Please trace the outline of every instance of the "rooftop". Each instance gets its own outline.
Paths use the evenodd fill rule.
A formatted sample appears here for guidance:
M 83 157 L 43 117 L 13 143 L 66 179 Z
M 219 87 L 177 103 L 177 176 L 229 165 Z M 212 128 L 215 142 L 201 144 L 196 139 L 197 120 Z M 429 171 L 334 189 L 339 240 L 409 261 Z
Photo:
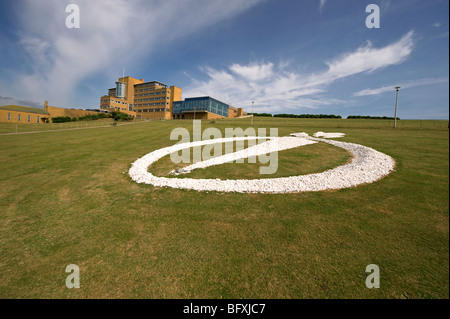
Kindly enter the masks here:
M 50 113 L 44 109 L 29 107 L 25 106 L 11 105 L 7 105 L 5 106 L 0 106 L 0 109 L 15 111 L 33 113 L 42 114 L 46 115 L 50 115 Z
M 147 82 L 136 84 L 134 85 L 137 86 L 145 86 L 150 84 L 157 85 L 165 87 L 167 87 L 167 85 L 157 81 L 150 81 L 152 82 Z
M 204 96 L 200 97 L 197 97 L 185 98 L 185 101 L 189 101 L 202 100 L 212 100 L 223 104 L 228 105 L 228 104 L 216 99 L 209 96 Z

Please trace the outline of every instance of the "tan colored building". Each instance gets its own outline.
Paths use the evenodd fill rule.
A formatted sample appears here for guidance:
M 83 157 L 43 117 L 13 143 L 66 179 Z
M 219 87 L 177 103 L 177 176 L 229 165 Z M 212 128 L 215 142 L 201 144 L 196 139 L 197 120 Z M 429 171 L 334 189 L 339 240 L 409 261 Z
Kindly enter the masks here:
M 82 117 L 88 115 L 98 114 L 98 112 L 90 111 L 79 109 L 70 109 L 51 106 L 49 106 L 47 101 L 46 101 L 44 106 L 44 110 L 48 112 L 50 114 L 50 118 L 61 117 L 66 117 L 75 118 Z
M 46 101 L 43 109 L 31 107 L 23 106 L 12 105 L 0 106 L 0 122 L 13 123 L 47 123 L 52 121 L 52 118 L 59 117 L 65 117 L 76 118 L 88 115 L 97 114 L 97 112 L 78 109 L 69 109 L 49 106 L 47 101 Z
M 133 110 L 137 113 L 137 117 L 144 119 L 172 119 L 173 105 L 173 101 L 180 101 L 182 97 L 182 89 L 175 86 L 168 87 L 164 84 L 159 82 L 154 81 L 135 85 L 135 93 Z
M 172 114 L 173 102 L 181 100 L 182 96 L 182 89 L 175 86 L 169 87 L 162 83 L 156 81 L 146 82 L 142 79 L 139 80 L 128 76 L 119 79 L 116 83 L 116 88 L 108 89 L 108 95 L 101 97 L 100 105 L 100 109 L 110 112 L 115 111 L 126 113 L 134 117 L 145 119 L 172 119 Z
M 51 115 L 47 110 L 43 109 L 23 106 L 11 105 L 7 105 L 5 106 L 0 106 L 0 122 L 13 123 L 44 123 L 50 121 Z
M 135 93 L 134 92 L 134 86 L 138 84 L 145 83 L 143 79 L 139 80 L 128 76 L 128 77 L 119 78 L 116 84 L 116 88 L 112 88 L 108 90 L 108 95 L 102 96 L 100 103 L 100 109 L 109 112 L 115 111 L 119 111 L 125 113 L 134 117 L 136 117 L 136 112 L 133 111 Z

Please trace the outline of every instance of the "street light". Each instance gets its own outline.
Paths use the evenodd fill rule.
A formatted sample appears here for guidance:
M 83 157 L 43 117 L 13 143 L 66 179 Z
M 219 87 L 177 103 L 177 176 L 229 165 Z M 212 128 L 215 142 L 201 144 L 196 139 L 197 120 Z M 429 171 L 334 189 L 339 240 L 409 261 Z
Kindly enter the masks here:
M 397 126 L 397 111 L 398 103 L 398 99 L 399 89 L 402 87 L 397 86 L 396 88 L 395 86 L 396 92 L 396 100 L 395 109 L 394 124 L 394 128 L 398 127 Z

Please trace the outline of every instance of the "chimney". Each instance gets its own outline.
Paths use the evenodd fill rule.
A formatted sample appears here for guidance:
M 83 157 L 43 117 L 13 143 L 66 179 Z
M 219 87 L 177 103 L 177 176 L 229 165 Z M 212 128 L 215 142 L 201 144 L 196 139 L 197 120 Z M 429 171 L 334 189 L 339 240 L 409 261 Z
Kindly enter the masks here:
M 45 101 L 44 106 L 44 108 L 47 112 L 48 110 L 48 101 Z

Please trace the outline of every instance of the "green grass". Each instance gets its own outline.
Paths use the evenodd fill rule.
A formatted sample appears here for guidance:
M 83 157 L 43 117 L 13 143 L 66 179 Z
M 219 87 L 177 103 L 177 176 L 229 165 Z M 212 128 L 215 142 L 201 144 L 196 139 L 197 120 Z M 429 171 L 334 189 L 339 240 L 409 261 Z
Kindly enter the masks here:
M 23 135 L 0 136 L 0 298 L 449 298 L 449 136 L 446 122 L 439 127 L 429 123 L 420 127 L 404 125 L 397 129 L 378 127 L 370 121 L 332 122 L 325 120 L 255 119 L 255 127 L 278 127 L 280 136 L 295 132 L 337 131 L 347 134 L 342 140 L 369 146 L 394 157 L 397 162 L 396 172 L 375 183 L 337 191 L 277 195 L 200 192 L 155 187 L 133 183 L 126 173 L 133 161 L 149 152 L 176 143 L 169 139 L 170 131 L 177 126 L 192 129 L 191 121 L 157 121 L 115 127 Z M 280 174 L 302 174 L 326 168 L 348 160 L 347 154 L 336 153 L 333 159 L 325 156 L 337 150 L 328 146 L 322 149 L 304 147 L 280 153 Z M 365 267 L 376 263 L 381 269 L 381 289 L 365 288 Z M 81 289 L 67 289 L 65 267 L 69 264 L 78 264 L 81 272 Z M 233 174 L 233 169 L 223 169 L 223 165 L 193 172 L 198 177 Z M 249 127 L 249 119 L 216 121 L 214 127 Z M 251 168 L 248 163 L 234 169 L 254 176 L 258 166 Z M 297 156 L 310 164 L 303 170 L 289 163 Z M 203 128 L 214 125 L 203 121 Z
M 87 121 L 81 121 L 61 123 L 20 123 L 0 123 L 0 134 L 20 133 L 29 132 L 39 132 L 54 131 L 71 129 L 94 128 L 107 127 L 113 124 L 115 120 L 106 118 L 108 119 L 103 119 Z M 135 120 L 129 123 L 139 122 L 142 120 Z M 130 124 L 127 122 L 122 122 L 121 124 Z
M 256 117 L 254 120 L 254 125 L 267 125 L 268 123 L 275 122 L 282 126 L 299 126 L 301 127 L 320 128 L 393 128 L 394 124 L 394 120 L 383 120 L 351 119 L 352 120 L 343 119 L 270 119 L 262 117 Z M 64 129 L 71 129 L 91 127 L 99 127 L 108 126 L 113 123 L 113 119 L 103 119 L 95 121 L 83 121 L 64 123 L 31 124 L 25 123 L 15 124 L 17 123 L 0 123 L 0 134 L 11 133 L 36 132 L 45 131 L 52 131 Z M 439 130 L 448 128 L 449 122 L 442 120 L 399 120 L 397 124 L 399 129 L 424 129 Z M 218 125 L 222 125 L 235 126 L 237 121 L 233 119 L 218 120 Z M 245 125 L 250 125 L 250 119 L 240 119 L 238 123 L 245 123 Z M 137 122 L 141 120 L 135 120 L 132 122 Z M 187 122 L 183 120 L 181 122 Z

